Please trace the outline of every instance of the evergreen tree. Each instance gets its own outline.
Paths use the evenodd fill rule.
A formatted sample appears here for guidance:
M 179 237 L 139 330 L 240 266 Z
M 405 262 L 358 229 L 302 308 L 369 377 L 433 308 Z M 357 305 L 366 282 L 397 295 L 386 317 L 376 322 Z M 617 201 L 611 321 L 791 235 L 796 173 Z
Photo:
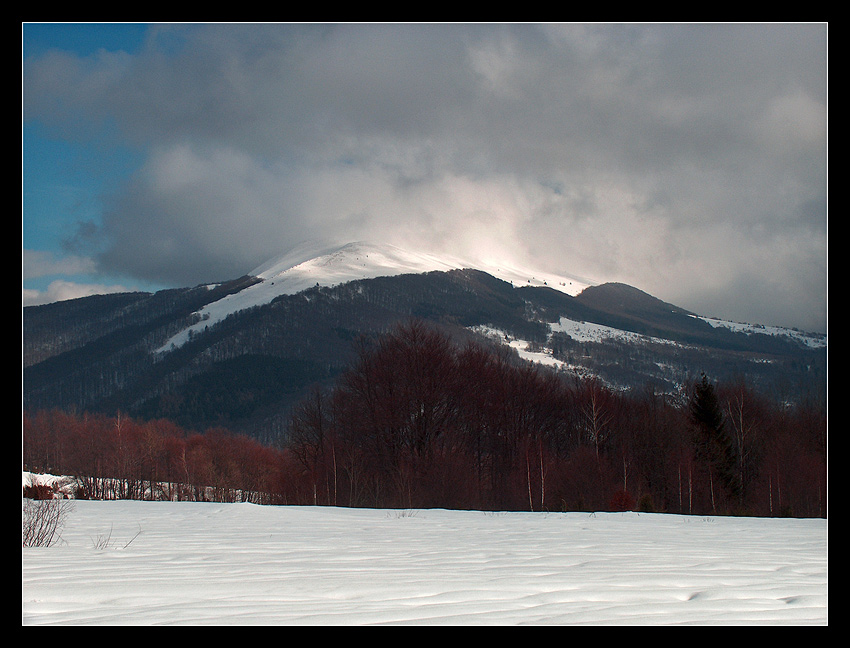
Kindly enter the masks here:
M 703 373 L 700 381 L 695 384 L 691 393 L 689 404 L 689 414 L 695 429 L 695 446 L 697 458 L 707 465 L 713 490 L 714 479 L 716 478 L 728 494 L 736 498 L 740 495 L 740 486 L 736 476 L 736 459 L 733 441 L 726 429 L 722 409 L 713 384 L 709 382 L 707 376 Z

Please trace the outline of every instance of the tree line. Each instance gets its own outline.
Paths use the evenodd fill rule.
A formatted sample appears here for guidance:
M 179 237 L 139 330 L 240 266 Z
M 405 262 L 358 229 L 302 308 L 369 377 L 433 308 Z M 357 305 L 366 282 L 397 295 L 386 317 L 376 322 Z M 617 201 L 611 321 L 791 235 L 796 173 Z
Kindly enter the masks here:
M 121 499 L 230 502 L 245 501 L 261 504 L 287 503 L 277 496 L 285 491 L 281 479 L 286 467 L 285 454 L 245 436 L 232 434 L 224 428 L 211 428 L 202 433 L 192 432 L 166 419 L 142 421 L 120 415 L 86 414 L 78 415 L 57 410 L 23 414 L 23 469 L 32 472 L 76 477 L 75 497 L 81 499 Z M 33 497 L 45 496 L 34 490 Z
M 468 342 L 459 344 L 445 332 L 416 319 L 372 340 L 361 340 L 354 362 L 329 389 L 315 389 L 292 413 L 285 440 L 273 447 L 218 429 L 190 433 L 167 420 L 137 421 L 126 418 L 43 412 L 24 416 L 24 465 L 28 470 L 83 476 L 84 495 L 95 497 L 244 500 L 275 504 L 305 504 L 364 507 L 555 511 L 638 510 L 690 514 L 716 514 L 826 516 L 826 411 L 816 404 L 784 405 L 754 391 L 743 380 L 718 385 L 702 374 L 673 396 L 652 391 L 614 391 L 595 379 L 581 379 L 519 361 L 507 349 Z

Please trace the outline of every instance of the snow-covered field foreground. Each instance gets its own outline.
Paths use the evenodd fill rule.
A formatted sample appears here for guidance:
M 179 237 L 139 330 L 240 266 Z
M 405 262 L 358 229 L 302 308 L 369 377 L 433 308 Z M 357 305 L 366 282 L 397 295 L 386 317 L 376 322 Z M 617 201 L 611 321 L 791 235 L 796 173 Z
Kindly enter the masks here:
M 828 521 L 821 519 L 761 519 L 626 513 L 495 513 L 436 510 L 402 511 L 200 503 L 75 501 L 62 531 L 62 540 L 49 548 L 22 548 L 22 625 L 55 624 L 457 624 L 828 624 Z

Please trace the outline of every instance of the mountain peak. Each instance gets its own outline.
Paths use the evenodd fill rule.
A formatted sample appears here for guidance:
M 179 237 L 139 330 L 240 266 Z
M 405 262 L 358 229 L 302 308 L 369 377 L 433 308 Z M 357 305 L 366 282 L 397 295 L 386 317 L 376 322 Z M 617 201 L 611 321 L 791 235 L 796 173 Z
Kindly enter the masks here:
M 460 260 L 407 250 L 388 244 L 377 244 L 366 241 L 357 241 L 338 246 L 327 246 L 312 242 L 300 245 L 257 268 L 252 274 L 264 280 L 278 279 L 291 281 L 295 289 L 303 285 L 302 290 L 318 283 L 322 285 L 334 285 L 342 282 L 388 275 L 457 269 L 463 267 Z
M 610 282 L 597 285 L 589 286 L 580 293 L 579 298 L 583 303 L 602 310 L 629 311 L 635 312 L 640 311 L 674 312 L 682 314 L 691 314 L 686 311 L 674 305 L 665 302 L 639 289 L 624 283 L 614 282 Z
M 262 264 L 249 274 L 262 281 L 205 306 L 198 314 L 201 321 L 172 337 L 159 351 L 165 351 L 188 340 L 190 333 L 222 320 L 230 314 L 252 307 L 269 303 L 279 295 L 296 294 L 317 286 L 328 287 L 354 281 L 380 277 L 464 269 L 480 270 L 517 287 L 525 286 L 546 287 L 574 296 L 589 286 L 589 282 L 572 277 L 530 269 L 524 266 L 402 248 L 391 244 L 358 241 L 337 245 L 316 241 L 307 241 Z
M 589 286 L 590 282 L 573 277 L 531 268 L 505 259 L 495 260 L 398 247 L 390 244 L 359 241 L 333 246 L 312 241 L 298 246 L 258 267 L 251 274 L 267 281 L 286 281 L 295 292 L 319 285 L 336 285 L 343 282 L 382 276 L 462 269 L 477 269 L 516 286 L 545 286 L 574 296 Z

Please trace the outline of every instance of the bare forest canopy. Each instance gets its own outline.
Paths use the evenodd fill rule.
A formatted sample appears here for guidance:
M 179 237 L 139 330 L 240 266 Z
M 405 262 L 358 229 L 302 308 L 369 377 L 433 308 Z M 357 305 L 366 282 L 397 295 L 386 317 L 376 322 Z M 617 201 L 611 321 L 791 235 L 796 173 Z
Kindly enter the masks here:
M 263 503 L 365 507 L 551 511 L 628 510 L 690 514 L 826 517 L 826 410 L 818 402 L 783 405 L 764 398 L 740 380 L 726 385 L 695 379 L 677 398 L 647 390 L 615 391 L 592 379 L 568 378 L 535 365 L 514 363 L 507 353 L 474 343 L 458 344 L 444 333 L 421 322 L 411 322 L 359 347 L 354 363 L 329 387 L 316 389 L 292 410 L 287 435 L 272 446 L 218 427 L 198 434 L 163 418 L 145 421 L 101 414 L 75 415 L 54 410 L 23 414 L 23 469 L 77 477 L 77 497 L 238 501 Z

